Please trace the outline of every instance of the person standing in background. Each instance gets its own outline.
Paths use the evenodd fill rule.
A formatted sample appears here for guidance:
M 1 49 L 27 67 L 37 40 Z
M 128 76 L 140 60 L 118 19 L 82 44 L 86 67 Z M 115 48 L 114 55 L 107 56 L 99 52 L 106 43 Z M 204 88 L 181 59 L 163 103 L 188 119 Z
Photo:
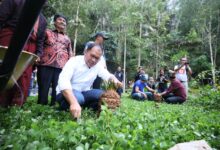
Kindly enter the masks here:
M 25 0 L 3 0 L 0 6 L 0 45 L 3 46 L 9 46 L 12 37 L 16 28 Z M 32 70 L 32 66 L 29 66 L 23 73 L 19 79 L 17 80 L 18 85 L 14 85 L 11 89 L 1 92 L 0 93 L 0 105 L 3 106 L 16 105 L 20 106 L 23 105 L 27 98 L 31 78 Z M 33 28 L 33 30 L 28 39 L 24 48 L 25 51 L 37 54 L 39 56 L 41 55 L 42 51 L 43 44 L 44 38 L 44 32 L 46 28 L 47 24 L 47 22 L 45 18 L 41 12 L 39 16 L 37 19 Z
M 105 40 L 108 40 L 108 38 L 105 33 L 106 32 L 97 32 L 94 36 L 95 40 L 94 42 L 99 45 L 100 45 L 101 49 L 102 49 L 103 53 L 100 59 L 99 63 L 101 63 L 104 68 L 107 69 L 106 61 L 105 57 L 105 53 L 103 43 L 104 45 Z M 97 77 L 93 84 L 93 89 L 100 89 L 102 80 L 101 79 L 101 78 L 97 76 Z
M 124 75 L 120 66 L 118 66 L 117 70 L 114 74 L 117 79 L 122 83 L 123 83 L 123 81 Z M 117 88 L 116 92 L 118 93 L 121 98 L 121 96 L 122 92 L 123 94 L 123 90 L 120 86 L 119 88 Z
M 191 66 L 190 68 L 188 61 L 186 60 L 188 59 L 184 57 L 180 59 L 180 64 L 179 64 L 174 67 L 174 71 L 176 72 L 176 77 L 183 85 L 186 91 L 186 95 L 188 96 L 188 74 L 191 75 L 192 73 Z
M 44 47 L 42 57 L 41 55 L 40 60 L 37 67 L 38 67 L 37 78 L 39 88 L 38 92 L 38 104 L 40 104 L 47 105 L 48 101 L 48 94 L 50 86 L 52 85 L 52 94 L 51 101 L 50 105 L 54 105 L 56 100 L 56 88 L 58 80 L 59 75 L 62 70 L 63 67 L 68 60 L 72 55 L 72 51 L 70 38 L 65 34 L 66 27 L 67 23 L 67 21 L 66 17 L 60 14 L 56 14 L 54 17 L 54 22 L 55 30 L 53 30 L 47 29 L 45 35 Z

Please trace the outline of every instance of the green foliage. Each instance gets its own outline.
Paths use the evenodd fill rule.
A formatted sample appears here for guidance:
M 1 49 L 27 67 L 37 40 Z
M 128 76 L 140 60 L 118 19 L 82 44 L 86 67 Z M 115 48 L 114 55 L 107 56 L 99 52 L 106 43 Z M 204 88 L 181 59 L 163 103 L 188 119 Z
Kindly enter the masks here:
M 28 99 L 27 103 L 21 108 L 13 107 L 9 109 L 0 109 L 0 122 L 0 149 L 53 149 L 93 149 L 134 149 L 165 150 L 177 143 L 195 140 L 206 139 L 213 148 L 220 149 L 220 134 L 219 127 L 220 129 L 219 110 L 211 109 L 212 108 L 207 109 L 200 105 L 194 105 L 194 99 L 190 99 L 185 104 L 179 105 L 170 105 L 162 103 L 159 108 L 154 108 L 154 102 L 140 102 L 131 100 L 127 95 L 123 95 L 121 107 L 113 112 L 108 110 L 106 106 L 102 106 L 102 111 L 99 118 L 90 110 L 83 110 L 82 117 L 79 121 L 72 121 L 71 117 L 69 112 L 62 112 L 48 106 L 44 106 L 36 104 L 36 98 L 32 97 Z M 209 100 L 218 99 L 218 101 L 220 96 L 210 92 Z M 204 95 L 208 98 L 208 92 Z
M 112 81 L 111 83 L 111 81 L 105 82 L 107 81 L 103 82 L 102 87 L 102 89 L 107 90 L 115 90 L 118 88 L 114 85 L 116 84 Z
M 195 29 L 191 29 L 189 33 L 187 34 L 186 38 L 188 41 L 189 42 L 194 42 L 200 40 L 198 39 L 199 37 Z
M 207 71 L 203 71 L 198 74 L 195 79 L 200 83 L 203 85 L 208 85 L 206 84 L 212 85 L 213 81 L 211 80 L 213 80 L 212 75 L 212 71 L 210 70 L 205 70 Z M 219 84 L 220 84 L 220 71 L 216 70 L 215 73 L 216 83 Z
M 211 65 L 208 59 L 207 55 L 201 55 L 199 56 L 194 58 L 190 60 L 190 64 L 193 69 L 193 72 L 197 74 L 198 74 L 206 70 L 209 70 L 211 67 Z
M 179 51 L 171 57 L 172 62 L 178 63 L 179 61 L 182 57 L 186 57 L 189 56 L 188 52 L 186 50 L 181 50 Z
M 197 98 L 196 96 L 193 100 L 189 101 L 190 104 L 194 106 L 201 107 L 205 108 L 203 109 L 207 111 L 208 111 L 216 109 L 214 110 L 220 110 L 220 90 L 218 89 L 213 89 L 212 87 L 208 86 L 207 86 L 203 88 L 200 88 L 199 93 L 197 93 Z

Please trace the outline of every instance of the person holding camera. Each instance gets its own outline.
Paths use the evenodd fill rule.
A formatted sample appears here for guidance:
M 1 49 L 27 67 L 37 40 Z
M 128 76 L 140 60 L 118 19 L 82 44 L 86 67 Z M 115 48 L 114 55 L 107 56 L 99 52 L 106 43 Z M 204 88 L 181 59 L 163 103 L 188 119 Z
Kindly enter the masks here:
M 174 71 L 176 72 L 176 77 L 183 85 L 186 91 L 186 95 L 188 95 L 188 74 L 191 75 L 192 73 L 192 69 L 190 67 L 186 57 L 184 57 L 180 59 L 180 64 L 179 64 L 174 67 Z
M 166 83 L 168 83 L 168 79 L 167 75 L 165 75 L 164 69 L 160 69 L 159 74 L 158 78 L 157 76 L 157 80 L 158 88 L 157 89 L 158 93 L 162 93 L 163 92 L 168 88 L 168 84 Z

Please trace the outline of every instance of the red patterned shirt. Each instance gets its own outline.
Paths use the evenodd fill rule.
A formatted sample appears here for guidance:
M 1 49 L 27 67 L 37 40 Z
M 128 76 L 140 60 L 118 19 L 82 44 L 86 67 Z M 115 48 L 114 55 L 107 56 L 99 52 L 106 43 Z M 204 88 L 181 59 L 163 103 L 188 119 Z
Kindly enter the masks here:
M 56 30 L 53 31 L 49 29 L 47 29 L 46 32 L 44 46 L 43 53 L 40 60 L 41 60 L 40 65 L 48 66 L 62 69 L 65 64 L 71 56 L 72 54 L 71 42 L 68 36 L 63 33 L 60 32 L 60 33 Z

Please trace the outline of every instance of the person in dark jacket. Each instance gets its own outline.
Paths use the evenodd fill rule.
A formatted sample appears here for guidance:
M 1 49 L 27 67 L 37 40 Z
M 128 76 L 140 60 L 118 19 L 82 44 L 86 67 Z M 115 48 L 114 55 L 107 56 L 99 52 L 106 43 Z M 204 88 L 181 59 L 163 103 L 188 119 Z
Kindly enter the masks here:
M 168 78 L 165 74 L 164 69 L 160 69 L 159 74 L 158 78 L 157 76 L 158 89 L 158 93 L 161 93 L 165 91 L 168 87 L 168 83 L 169 79 Z
M 123 81 L 124 75 L 120 66 L 118 66 L 117 70 L 114 74 L 117 79 L 122 83 L 123 83 Z M 117 89 L 117 93 L 119 94 L 120 98 L 122 93 L 123 93 L 123 89 L 121 87 Z
M 138 68 L 137 74 L 136 72 L 134 83 L 135 82 L 138 80 L 140 80 L 140 75 L 145 74 L 145 73 L 144 69 L 140 66 Z

